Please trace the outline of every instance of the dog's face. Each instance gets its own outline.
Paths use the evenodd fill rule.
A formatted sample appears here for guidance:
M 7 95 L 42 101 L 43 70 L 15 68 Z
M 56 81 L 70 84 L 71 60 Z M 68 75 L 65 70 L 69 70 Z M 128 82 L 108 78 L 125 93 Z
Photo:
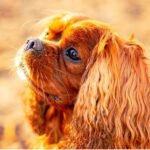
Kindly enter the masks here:
M 40 101 L 38 105 L 31 101 L 31 106 L 32 111 L 28 118 L 36 130 L 39 130 L 40 134 L 45 132 L 49 138 L 57 137 L 51 133 L 58 127 L 57 131 L 66 128 L 63 122 L 67 123 L 66 118 L 71 116 L 72 122 L 68 128 L 71 128 L 73 134 L 70 139 L 73 139 L 76 144 L 76 148 L 132 148 L 149 146 L 149 129 L 146 124 L 149 124 L 149 111 L 150 83 L 148 71 L 148 65 L 145 61 L 144 50 L 139 44 L 133 41 L 124 40 L 114 32 L 106 25 L 88 18 L 70 14 L 63 14 L 51 18 L 46 29 L 40 38 L 32 38 L 27 41 L 19 52 L 17 60 L 17 64 L 31 86 L 35 95 L 39 97 L 35 99 Z M 59 113 L 55 112 L 55 106 L 61 108 L 65 108 L 74 105 L 73 115 L 66 116 L 67 112 L 62 118 Z M 44 108 L 44 114 L 41 110 L 41 105 L 45 105 L 38 99 L 42 95 L 42 100 L 47 100 L 48 104 L 53 104 L 48 110 Z M 60 138 L 56 138 L 54 141 L 58 142 Z M 67 132 L 63 132 L 63 136 Z
M 55 104 L 58 106 L 62 106 L 71 105 L 75 102 L 78 91 L 80 87 L 80 83 L 81 79 L 86 67 L 88 59 L 99 38 L 100 33 L 95 23 L 89 21 L 88 18 L 66 15 L 59 15 L 61 16 L 56 16 L 50 20 L 46 29 L 40 38 L 31 38 L 26 42 L 21 50 L 20 49 L 21 54 L 21 58 L 19 62 L 19 66 L 25 75 L 27 79 L 31 84 L 33 89 L 47 99 L 50 103 Z

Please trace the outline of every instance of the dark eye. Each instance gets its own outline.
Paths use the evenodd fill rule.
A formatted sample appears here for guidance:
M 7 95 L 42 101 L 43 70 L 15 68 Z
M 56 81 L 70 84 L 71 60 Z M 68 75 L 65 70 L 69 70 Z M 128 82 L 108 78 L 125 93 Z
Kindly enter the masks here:
M 68 61 L 75 62 L 81 62 L 81 60 L 78 55 L 78 52 L 75 48 L 71 47 L 72 48 L 67 48 L 65 52 L 65 56 L 70 60 Z

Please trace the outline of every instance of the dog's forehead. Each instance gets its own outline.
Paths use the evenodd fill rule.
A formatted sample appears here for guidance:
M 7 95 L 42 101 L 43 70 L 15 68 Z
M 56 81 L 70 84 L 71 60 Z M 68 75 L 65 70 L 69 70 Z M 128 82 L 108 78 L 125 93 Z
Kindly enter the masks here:
M 87 17 L 78 15 L 76 14 L 60 14 L 62 15 L 54 16 L 52 17 L 49 22 L 48 25 L 49 30 L 55 33 L 59 33 L 65 30 L 68 26 L 80 21 L 83 20 L 87 19 Z
M 65 37 L 69 37 L 71 36 L 81 38 L 79 37 L 84 38 L 88 38 L 93 35 L 94 37 L 95 33 L 97 36 L 99 33 L 99 25 L 96 23 L 92 21 L 94 20 L 90 19 L 86 19 L 88 20 L 81 20 L 72 24 L 71 24 L 65 28 L 65 29 L 62 34 L 64 38 Z

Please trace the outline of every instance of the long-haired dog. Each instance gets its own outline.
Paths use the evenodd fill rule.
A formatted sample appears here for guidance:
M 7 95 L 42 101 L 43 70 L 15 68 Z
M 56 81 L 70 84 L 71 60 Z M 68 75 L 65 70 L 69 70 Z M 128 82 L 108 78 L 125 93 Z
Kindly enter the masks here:
M 26 96 L 24 100 L 26 109 L 26 113 L 34 131 L 40 135 L 45 135 L 47 144 L 51 147 L 51 144 L 55 144 L 60 148 L 150 148 L 150 82 L 147 59 L 144 55 L 144 50 L 139 43 L 132 40 L 125 40 L 122 38 L 107 25 L 89 18 L 75 14 L 67 13 L 63 13 L 51 17 L 43 34 L 38 38 L 30 38 L 18 52 L 17 63 L 20 72 L 24 74 L 29 84 Z

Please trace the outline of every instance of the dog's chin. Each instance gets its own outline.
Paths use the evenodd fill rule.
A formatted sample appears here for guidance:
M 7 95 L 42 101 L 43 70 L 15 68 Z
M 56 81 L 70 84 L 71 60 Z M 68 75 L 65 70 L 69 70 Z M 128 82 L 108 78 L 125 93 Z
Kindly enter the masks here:
M 28 72 L 24 64 L 22 63 L 20 63 L 18 71 L 19 77 L 24 80 L 26 80 L 30 87 L 39 95 L 49 103 L 52 104 L 56 104 L 56 102 L 58 106 L 58 103 L 63 103 L 61 102 L 62 100 L 61 96 L 58 96 L 51 93 L 48 93 L 44 91 L 39 87 L 35 84 L 28 74 Z

